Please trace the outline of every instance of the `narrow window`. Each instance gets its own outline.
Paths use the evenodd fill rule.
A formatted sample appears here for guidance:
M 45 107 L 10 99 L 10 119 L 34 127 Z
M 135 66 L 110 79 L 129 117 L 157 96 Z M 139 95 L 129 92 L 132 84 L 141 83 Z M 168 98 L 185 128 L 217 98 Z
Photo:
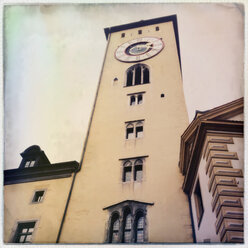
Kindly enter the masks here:
M 128 124 L 130 125 L 127 125 L 126 130 L 126 139 L 132 139 L 134 135 L 134 128 L 132 124 Z
M 131 107 L 133 105 L 135 105 L 135 96 L 134 95 L 130 97 L 130 103 Z
M 138 95 L 137 102 L 138 106 L 140 103 L 141 105 L 143 101 L 143 97 L 141 93 L 140 95 Z
M 138 30 L 138 34 L 142 34 L 142 30 Z
M 42 202 L 44 195 L 45 191 L 44 193 L 44 189 L 43 191 L 36 191 L 33 198 L 32 202 L 35 203 Z
M 140 160 L 136 160 L 135 162 L 134 169 L 134 181 L 142 182 L 140 181 L 142 181 L 143 173 L 143 164 L 142 160 L 138 159 Z
M 132 86 L 133 76 L 133 71 L 131 70 L 129 70 L 127 74 L 127 82 L 126 86 Z
M 124 222 L 124 226 L 123 241 L 125 243 L 130 243 L 131 241 L 131 230 L 132 226 L 131 222 L 132 216 L 131 218 L 130 209 L 126 214 L 125 212 Z
M 122 33 L 121 36 L 123 39 L 125 37 L 125 33 Z
M 156 27 L 156 31 L 159 31 L 159 27 L 157 25 Z
M 196 209 L 198 223 L 198 227 L 200 225 L 201 221 L 204 211 L 202 198 L 200 186 L 199 181 L 199 179 L 196 184 L 196 185 L 195 189 L 194 194 Z
M 143 136 L 143 124 L 142 123 L 138 123 L 136 126 L 136 138 L 142 138 Z
M 123 182 L 127 182 L 131 181 L 131 179 L 132 167 L 130 166 L 126 166 L 128 167 L 124 167 L 123 174 Z
M 149 72 L 148 68 L 145 68 L 143 71 L 143 82 L 144 84 L 148 84 L 149 82 Z
M 144 241 L 144 217 L 142 213 L 138 213 L 136 219 L 135 237 L 135 243 L 143 243 Z
M 164 98 L 164 94 L 161 94 L 161 98 Z
M 141 83 L 141 67 L 139 66 L 137 66 L 135 70 L 135 85 L 140 85 Z
M 34 230 L 35 222 L 30 222 L 26 223 L 19 223 L 16 231 L 14 239 L 14 243 L 31 243 L 32 239 L 32 234 Z
M 118 243 L 119 241 L 119 229 L 120 225 L 119 218 L 118 214 L 114 214 L 111 221 L 110 237 L 110 238 L 109 242 L 112 243 Z

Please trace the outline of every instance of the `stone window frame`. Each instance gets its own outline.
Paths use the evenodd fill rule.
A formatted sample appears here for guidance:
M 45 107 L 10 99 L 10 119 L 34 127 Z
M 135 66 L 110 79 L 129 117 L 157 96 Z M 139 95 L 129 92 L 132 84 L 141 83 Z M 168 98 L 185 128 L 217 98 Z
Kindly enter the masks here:
M 127 183 L 142 183 L 145 179 L 145 168 L 146 158 L 149 156 L 138 156 L 140 157 L 135 157 L 120 159 L 121 161 L 121 179 L 122 183 L 126 184 Z M 137 177 L 136 173 L 141 166 L 142 175 L 142 179 L 137 179 Z M 125 180 L 126 176 L 125 172 L 129 172 L 129 167 L 131 167 L 131 173 L 130 180 Z M 126 169 L 127 167 L 128 169 Z M 137 163 L 138 162 L 140 163 Z
M 125 128 L 125 140 L 142 139 L 144 136 L 144 121 L 146 120 L 143 119 L 139 120 L 129 121 L 125 122 L 126 127 Z M 138 137 L 138 131 L 137 133 L 138 128 L 139 128 L 142 127 L 142 129 L 141 133 L 142 133 L 141 137 Z
M 44 200 L 46 193 L 47 189 L 41 188 L 43 189 L 35 189 L 33 192 L 32 197 L 30 203 L 33 204 L 39 204 L 44 202 Z M 44 193 L 42 197 L 42 200 L 40 201 L 34 201 L 35 194 L 38 192 L 40 192 L 41 191 L 45 192 Z
M 138 86 L 139 85 L 150 84 L 150 69 L 148 65 L 142 63 L 138 63 L 130 67 L 126 70 L 125 77 L 125 83 L 124 87 Z
M 120 226 L 118 236 L 118 243 L 124 243 L 125 225 L 126 218 L 130 212 L 131 216 L 131 221 L 130 242 L 128 243 L 137 243 L 136 233 L 137 231 L 137 219 L 140 215 L 144 217 L 144 221 L 143 236 L 144 239 L 142 243 L 147 243 L 148 241 L 148 225 L 146 215 L 147 217 L 147 206 L 151 205 L 151 206 L 155 204 L 153 203 L 148 203 L 130 200 L 127 200 L 110 206 L 102 209 L 104 210 L 108 210 L 109 212 L 109 216 L 107 224 L 107 229 L 105 230 L 106 236 L 105 243 L 112 243 L 112 239 L 113 229 L 112 231 L 113 224 L 113 220 L 114 216 L 119 216 Z
M 139 92 L 127 94 L 128 98 L 128 105 L 131 106 L 139 106 L 143 104 L 144 102 L 144 94 L 147 92 L 143 91 L 141 92 Z M 143 97 L 142 98 L 141 102 L 139 102 L 139 97 Z

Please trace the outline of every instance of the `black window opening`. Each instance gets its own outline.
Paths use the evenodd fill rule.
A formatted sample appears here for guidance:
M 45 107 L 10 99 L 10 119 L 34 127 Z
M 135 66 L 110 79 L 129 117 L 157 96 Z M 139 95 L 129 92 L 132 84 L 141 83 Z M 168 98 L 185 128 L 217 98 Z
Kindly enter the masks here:
M 143 125 L 141 124 L 138 125 L 140 126 L 136 126 L 136 138 L 142 138 L 143 136 Z
M 132 167 L 130 166 L 125 166 L 123 172 L 123 182 L 127 182 L 131 181 L 132 171 Z
M 125 33 L 122 33 L 121 36 L 123 39 L 125 37 Z
M 133 125 L 129 124 L 126 129 L 126 139 L 130 139 L 133 138 L 134 133 L 134 129 Z
M 156 31 L 159 31 L 159 27 L 157 25 L 156 27 Z
M 132 105 L 130 106 L 135 105 L 136 99 L 136 97 L 134 95 L 130 97 L 130 105 Z
M 32 235 L 34 231 L 35 222 L 29 222 L 25 223 L 20 223 L 18 224 L 14 239 L 14 243 L 31 243 L 32 241 Z
M 142 104 L 143 100 L 143 97 L 141 93 L 139 96 L 138 94 L 137 104 L 139 104 L 137 105 Z
M 150 74 L 149 70 L 147 66 L 143 64 L 138 64 L 131 67 L 127 70 L 127 76 L 126 85 L 127 87 L 130 86 L 145 84 L 151 83 L 150 82 Z
M 200 226 L 200 225 L 204 211 L 203 203 L 199 180 L 198 180 L 195 187 L 194 196 L 196 208 L 196 212 L 197 216 L 198 226 Z
M 138 30 L 138 34 L 142 34 L 142 30 Z
M 36 191 L 33 198 L 32 202 L 35 203 L 42 202 L 44 195 L 45 191 L 43 190 L 41 191 Z
M 118 214 L 114 214 L 111 221 L 110 234 L 110 240 L 109 238 L 110 243 L 118 243 L 119 241 L 119 233 L 120 225 L 119 216 Z

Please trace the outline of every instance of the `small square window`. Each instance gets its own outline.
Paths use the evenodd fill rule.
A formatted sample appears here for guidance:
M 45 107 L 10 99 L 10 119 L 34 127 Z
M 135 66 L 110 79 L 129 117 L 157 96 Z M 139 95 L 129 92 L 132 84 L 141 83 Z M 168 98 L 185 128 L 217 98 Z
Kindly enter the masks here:
M 122 33 L 121 36 L 123 39 L 125 37 L 125 33 Z
M 142 30 L 138 30 L 138 34 L 142 34 Z
M 24 167 L 26 168 L 33 167 L 35 163 L 35 160 L 27 160 L 25 163 Z
M 45 191 L 44 190 L 42 191 L 36 191 L 33 198 L 32 202 L 35 203 L 43 202 L 41 201 L 43 200 Z
M 159 27 L 157 25 L 156 27 L 156 31 L 159 31 Z
M 165 95 L 163 94 L 161 94 L 161 98 L 164 98 Z

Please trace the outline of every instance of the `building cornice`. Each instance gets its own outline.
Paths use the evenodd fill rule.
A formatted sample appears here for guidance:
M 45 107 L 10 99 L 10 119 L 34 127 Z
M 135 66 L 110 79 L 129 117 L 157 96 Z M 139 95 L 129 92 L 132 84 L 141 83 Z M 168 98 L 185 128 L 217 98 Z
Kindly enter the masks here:
M 7 170 L 4 171 L 4 185 L 32 182 L 46 180 L 56 179 L 69 177 L 73 174 L 71 173 L 77 172 L 77 171 L 79 167 L 79 163 L 75 161 L 71 161 L 69 162 L 65 162 L 61 163 L 51 164 L 39 166 L 26 168 L 22 168 Z

